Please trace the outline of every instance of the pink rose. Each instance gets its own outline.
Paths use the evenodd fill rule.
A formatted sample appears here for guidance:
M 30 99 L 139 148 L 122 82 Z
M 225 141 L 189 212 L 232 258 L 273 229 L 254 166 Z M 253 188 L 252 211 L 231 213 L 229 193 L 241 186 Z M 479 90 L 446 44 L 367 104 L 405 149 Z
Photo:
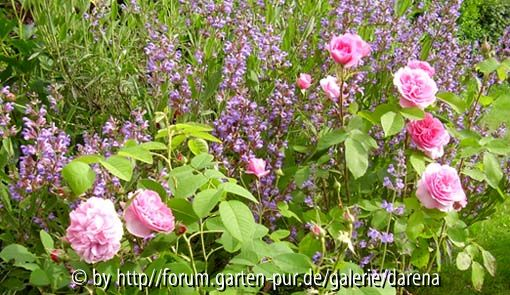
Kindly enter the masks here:
M 320 84 L 323 90 L 330 99 L 334 101 L 337 101 L 337 99 L 340 95 L 340 88 L 335 77 L 331 76 L 327 76 L 326 78 L 320 80 Z
M 297 80 L 297 85 L 300 89 L 304 90 L 308 89 L 311 85 L 312 81 L 312 79 L 310 75 L 302 72 Z
M 431 78 L 433 77 L 435 73 L 435 69 L 427 62 L 426 61 L 414 60 L 410 60 L 407 65 L 409 68 L 414 69 L 421 69 L 425 71 Z
M 407 130 L 410 134 L 413 143 L 429 157 L 435 159 L 443 156 L 444 152 L 443 146 L 449 143 L 450 137 L 448 133 L 441 122 L 430 114 L 426 112 L 425 118 L 421 120 L 411 121 L 407 124 Z
M 441 211 L 446 212 L 453 210 L 458 211 L 466 206 L 467 202 L 466 196 L 462 188 L 460 180 L 457 171 L 453 168 L 446 165 L 442 165 L 435 163 L 431 163 L 426 168 L 420 180 L 418 181 L 416 195 L 424 207 L 431 209 L 435 208 Z
M 139 190 L 134 193 L 132 202 L 129 205 L 124 211 L 124 218 L 126 223 L 126 227 L 129 232 L 135 236 L 143 238 L 148 237 L 153 232 L 171 232 L 174 228 L 174 217 L 170 208 L 167 207 L 162 201 L 158 193 L 150 190 Z
M 265 160 L 257 158 L 251 158 L 249 161 L 248 166 L 246 172 L 248 174 L 252 174 L 259 178 L 260 178 L 269 174 L 270 172 L 269 170 L 265 170 L 266 164 Z
M 330 42 L 326 47 L 334 61 L 341 64 L 345 67 L 348 68 L 357 66 L 362 58 L 368 56 L 370 53 L 370 47 L 360 36 L 356 34 L 347 33 L 339 36 L 334 36 Z
M 405 108 L 412 107 L 418 107 L 423 109 L 435 102 L 436 98 L 435 96 L 438 90 L 436 84 L 424 70 L 420 69 L 412 69 L 408 67 L 405 67 L 400 69 L 395 73 L 393 81 L 401 96 L 400 101 L 400 105 Z
M 69 242 L 77 254 L 88 263 L 94 263 L 111 259 L 120 250 L 120 242 L 123 235 L 123 229 L 121 221 L 111 200 L 95 197 L 91 197 L 86 202 L 82 202 L 77 208 L 70 213 L 70 224 L 66 232 L 66 238 Z

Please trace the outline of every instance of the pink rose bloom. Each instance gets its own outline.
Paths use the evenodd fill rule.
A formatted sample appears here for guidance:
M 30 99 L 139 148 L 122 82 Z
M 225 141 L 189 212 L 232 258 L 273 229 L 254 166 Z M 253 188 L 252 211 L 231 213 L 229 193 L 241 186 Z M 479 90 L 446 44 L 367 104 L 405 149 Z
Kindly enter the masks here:
M 436 84 L 424 70 L 420 69 L 412 69 L 408 67 L 400 68 L 395 74 L 393 81 L 401 96 L 400 101 L 400 105 L 405 108 L 416 107 L 423 109 L 435 102 L 438 89 Z
M 326 78 L 320 80 L 320 83 L 321 87 L 326 94 L 331 100 L 336 101 L 337 99 L 340 95 L 340 88 L 335 77 L 331 76 L 327 76 Z
M 111 259 L 120 250 L 120 242 L 123 235 L 123 229 L 121 221 L 111 200 L 95 197 L 91 197 L 86 202 L 82 202 L 77 208 L 70 213 L 70 224 L 66 232 L 66 238 L 79 256 L 88 263 L 94 263 Z
M 169 209 L 165 203 L 163 203 L 158 193 L 150 190 L 139 190 L 134 193 L 133 199 L 129 205 L 124 211 L 124 218 L 126 223 L 126 227 L 129 232 L 135 236 L 143 238 L 148 237 L 153 232 L 171 232 L 174 228 L 174 217 L 170 208 Z
M 450 137 L 448 133 L 441 122 L 430 114 L 426 112 L 425 118 L 421 120 L 411 121 L 407 124 L 407 130 L 410 134 L 413 143 L 429 157 L 435 159 L 444 155 L 444 146 L 449 143 Z
M 356 34 L 347 33 L 339 36 L 334 36 L 330 42 L 326 47 L 334 61 L 341 64 L 345 67 L 348 68 L 357 66 L 362 58 L 368 56 L 370 53 L 370 47 L 360 36 Z
M 251 158 L 249 161 L 248 166 L 246 172 L 248 174 L 252 174 L 259 178 L 263 177 L 269 174 L 270 172 L 269 170 L 265 170 L 266 164 L 265 160 L 257 158 Z
M 407 65 L 409 68 L 414 69 L 421 69 L 425 71 L 431 78 L 433 77 L 435 73 L 435 69 L 427 62 L 426 61 L 414 60 L 410 60 Z
M 431 163 L 426 168 L 420 180 L 418 181 L 416 195 L 424 207 L 431 209 L 435 208 L 441 211 L 446 212 L 453 210 L 458 211 L 466 206 L 467 202 L 466 196 L 461 185 L 460 179 L 456 170 L 453 168 L 446 165 L 442 165 L 435 163 Z
M 305 73 L 301 73 L 297 81 L 297 85 L 300 89 L 304 90 L 308 89 L 311 85 L 312 81 L 311 75 Z

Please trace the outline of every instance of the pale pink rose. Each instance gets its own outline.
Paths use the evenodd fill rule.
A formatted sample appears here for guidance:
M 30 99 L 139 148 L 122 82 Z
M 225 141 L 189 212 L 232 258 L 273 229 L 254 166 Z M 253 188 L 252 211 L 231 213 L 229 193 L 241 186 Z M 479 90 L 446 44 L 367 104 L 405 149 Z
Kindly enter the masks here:
M 304 90 L 308 89 L 311 85 L 312 81 L 311 75 L 305 73 L 301 73 L 297 80 L 297 85 L 300 89 Z
M 123 229 L 121 221 L 111 200 L 95 197 L 91 197 L 86 202 L 82 202 L 77 208 L 70 213 L 70 224 L 66 232 L 66 239 L 77 254 L 88 263 L 95 263 L 101 261 L 106 261 L 114 257 L 120 248 L 120 242 L 123 235 Z
M 135 236 L 143 238 L 150 236 L 154 232 L 171 232 L 174 228 L 174 217 L 170 208 L 169 209 L 165 203 L 163 203 L 158 193 L 151 190 L 139 190 L 134 193 L 131 203 L 124 211 L 124 218 L 126 223 L 126 227 L 129 232 Z
M 425 61 L 415 60 L 410 60 L 407 65 L 409 68 L 414 69 L 421 69 L 425 71 L 431 78 L 435 75 L 435 70 L 429 63 Z
M 408 67 L 405 67 L 400 69 L 395 73 L 393 81 L 401 96 L 400 99 L 400 105 L 405 108 L 412 107 L 418 107 L 423 109 L 435 102 L 438 89 L 436 84 L 424 70 L 420 69 L 412 69 Z
M 269 170 L 265 170 L 266 168 L 266 164 L 265 160 L 257 158 L 251 158 L 249 161 L 248 166 L 246 172 L 248 174 L 252 174 L 259 178 L 263 177 L 269 174 L 270 172 Z
M 330 55 L 336 63 L 342 64 L 344 67 L 348 68 L 357 66 L 362 58 L 368 56 L 370 53 L 370 48 L 369 44 L 364 41 L 360 36 L 356 34 L 347 33 L 342 35 L 336 36 L 333 37 L 329 44 L 326 45 L 326 49 L 329 51 Z
M 435 163 L 431 163 L 426 168 L 420 180 L 418 181 L 416 195 L 424 207 L 431 209 L 435 208 L 441 211 L 446 212 L 454 210 L 458 211 L 466 206 L 467 200 L 465 193 L 462 188 L 459 176 L 455 169 L 447 165 L 442 165 Z
M 331 100 L 336 101 L 337 99 L 340 95 L 340 88 L 335 77 L 331 76 L 327 76 L 327 77 L 320 80 L 320 83 L 321 87 L 326 94 Z
M 425 118 L 421 120 L 411 121 L 407 124 L 407 130 L 409 133 L 414 144 L 430 158 L 435 159 L 444 155 L 444 146 L 450 141 L 450 136 L 441 122 L 430 114 L 426 112 Z

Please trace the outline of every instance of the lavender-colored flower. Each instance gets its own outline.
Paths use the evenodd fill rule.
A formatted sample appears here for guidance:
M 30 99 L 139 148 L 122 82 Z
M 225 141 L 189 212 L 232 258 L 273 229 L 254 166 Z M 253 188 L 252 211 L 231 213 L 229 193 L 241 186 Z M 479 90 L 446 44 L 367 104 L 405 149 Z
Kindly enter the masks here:
M 386 244 L 389 243 L 393 243 L 393 234 L 391 233 L 382 232 L 380 238 L 381 242 Z
M 367 235 L 372 241 L 376 241 L 380 239 L 381 237 L 381 233 L 375 229 L 373 228 L 369 228 Z

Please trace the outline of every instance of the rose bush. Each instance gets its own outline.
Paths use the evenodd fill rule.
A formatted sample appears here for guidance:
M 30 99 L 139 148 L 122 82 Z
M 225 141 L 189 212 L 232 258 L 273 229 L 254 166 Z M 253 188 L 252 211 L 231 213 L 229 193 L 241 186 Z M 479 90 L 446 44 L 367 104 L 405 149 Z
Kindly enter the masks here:
M 496 276 L 496 258 L 473 237 L 471 227 L 481 220 L 490 219 L 497 205 L 509 196 L 509 76 L 508 34 L 496 46 L 480 48 L 456 40 L 457 1 L 395 1 L 358 2 L 340 1 L 129 1 L 48 1 L 26 1 L 1 12 L 0 96 L 0 230 L 0 289 L 15 292 L 66 293 L 105 292 L 91 282 L 95 272 L 117 276 L 117 271 L 145 273 L 148 277 L 167 267 L 171 273 L 221 275 L 254 273 L 269 279 L 275 274 L 299 274 L 299 284 L 306 273 L 351 272 L 383 275 L 387 269 L 409 274 L 414 272 L 435 274 L 451 263 L 462 271 L 471 270 L 474 290 L 482 290 L 485 273 Z M 275 291 L 270 283 L 238 287 L 240 293 L 317 293 L 404 294 L 418 290 L 419 286 L 355 287 L 338 291 L 333 284 L 279 286 Z M 118 294 L 143 292 L 220 293 L 215 286 L 133 286 L 111 284 L 107 292 Z M 87 280 L 75 282 L 70 275 L 82 270 Z

